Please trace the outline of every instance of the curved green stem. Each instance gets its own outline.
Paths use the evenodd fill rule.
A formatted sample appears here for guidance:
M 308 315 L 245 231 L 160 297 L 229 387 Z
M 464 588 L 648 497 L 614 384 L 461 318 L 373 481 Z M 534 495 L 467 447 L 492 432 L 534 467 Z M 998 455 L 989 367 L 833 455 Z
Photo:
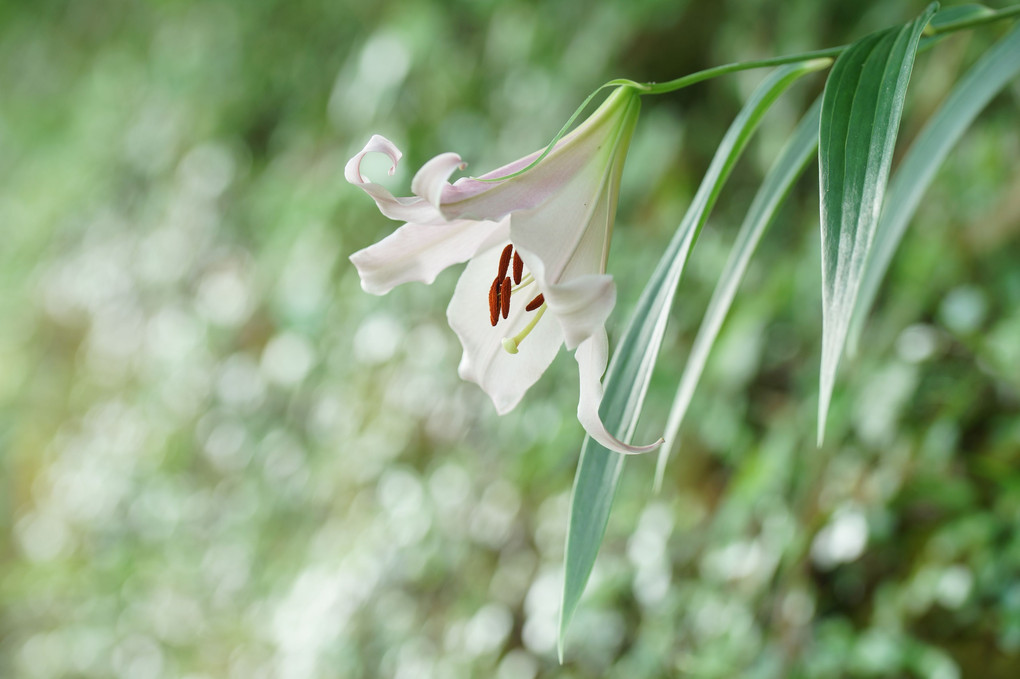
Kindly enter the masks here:
M 632 86 L 641 94 L 665 94 L 719 76 L 741 71 L 820 59 L 834 59 L 850 46 L 842 45 L 836 47 L 790 55 L 728 64 L 711 68 L 661 83 L 640 83 L 626 79 L 616 79 L 605 83 L 589 95 L 576 110 L 539 157 L 526 167 L 512 174 L 495 178 L 484 179 L 473 177 L 476 181 L 491 182 L 501 182 L 525 173 L 543 160 L 556 144 L 570 129 L 598 92 L 608 87 Z M 925 33 L 929 37 L 922 41 L 919 51 L 927 50 L 946 34 L 1014 17 L 1020 16 L 1020 4 L 1000 10 L 990 10 L 982 15 L 945 23 L 937 26 L 929 24 Z
M 741 62 L 714 67 L 672 80 L 660 83 L 645 83 L 635 85 L 641 94 L 661 94 L 675 91 L 699 82 L 730 73 L 753 69 L 806 61 L 813 59 L 838 57 L 849 45 L 843 45 L 826 49 L 779 57 Z M 937 26 L 929 25 L 925 35 L 938 36 L 1014 17 L 1020 16 L 1020 4 L 1000 10 L 990 10 L 982 15 L 945 23 Z
M 641 94 L 659 94 L 672 92 L 705 80 L 735 72 L 752 69 L 806 61 L 813 59 L 836 57 L 849 46 L 844 45 L 827 49 L 773 58 L 735 63 L 714 67 L 662 83 L 645 83 L 637 86 Z
M 974 17 L 946 23 L 938 26 L 930 26 L 926 31 L 925 35 L 939 35 L 965 29 L 974 27 L 1008 18 L 1020 16 L 1020 4 L 1000 10 L 992 10 L 981 16 Z

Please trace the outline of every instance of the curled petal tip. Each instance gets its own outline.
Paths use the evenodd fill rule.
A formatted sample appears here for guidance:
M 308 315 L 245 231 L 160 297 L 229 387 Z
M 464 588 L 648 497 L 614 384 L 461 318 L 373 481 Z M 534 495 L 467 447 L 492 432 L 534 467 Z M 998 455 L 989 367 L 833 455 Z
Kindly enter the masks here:
M 453 172 L 464 169 L 467 165 L 457 153 L 448 152 L 439 155 L 426 162 L 416 174 L 411 183 L 412 192 L 425 200 L 436 208 L 440 208 L 444 189 L 449 186 L 448 181 Z
M 638 454 L 650 452 L 661 446 L 664 441 L 661 437 L 653 444 L 642 446 L 635 446 L 622 441 L 609 432 L 599 413 L 599 409 L 603 395 L 601 377 L 605 371 L 608 359 L 608 339 L 605 331 L 601 330 L 582 342 L 574 353 L 579 366 L 580 380 L 580 390 L 577 414 L 578 419 L 589 436 L 605 448 L 623 454 Z
M 350 159 L 345 169 L 345 177 L 351 184 L 361 184 L 366 182 L 360 171 L 360 166 L 364 156 L 370 153 L 383 153 L 391 159 L 391 166 L 388 172 L 391 177 L 394 173 L 403 154 L 395 144 L 383 136 L 377 134 L 372 136 L 362 150 Z
M 388 171 L 388 176 L 393 176 L 401 159 L 403 154 L 396 145 L 386 138 L 377 134 L 372 136 L 365 150 L 366 152 L 372 151 L 385 153 L 391 160 L 391 165 Z
M 660 437 L 657 441 L 651 444 L 642 446 L 635 446 L 627 444 L 623 444 L 617 439 L 613 438 L 608 442 L 618 444 L 616 445 L 608 445 L 600 440 L 606 447 L 620 453 L 628 455 L 649 453 L 657 449 L 664 443 L 664 439 Z

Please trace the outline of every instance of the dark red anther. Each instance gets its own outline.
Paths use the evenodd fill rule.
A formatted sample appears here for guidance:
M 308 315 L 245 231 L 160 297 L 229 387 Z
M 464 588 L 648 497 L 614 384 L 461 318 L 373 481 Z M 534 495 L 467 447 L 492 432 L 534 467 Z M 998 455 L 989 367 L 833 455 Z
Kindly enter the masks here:
M 544 304 L 544 294 L 539 294 L 532 300 L 528 303 L 526 307 L 526 311 L 530 312 L 538 308 Z
M 503 278 L 501 286 L 500 297 L 502 316 L 505 320 L 508 316 L 510 307 L 511 289 L 510 278 Z
M 502 281 L 506 276 L 508 269 L 513 248 L 511 244 L 508 244 L 503 250 L 500 258 L 498 272 L 496 280 Z
M 521 282 L 523 271 L 523 261 L 517 252 L 514 252 L 513 263 L 513 276 L 514 284 L 517 285 Z
M 498 279 L 494 279 L 489 291 L 489 301 L 490 321 L 492 326 L 496 326 L 500 313 L 500 292 L 501 286 Z

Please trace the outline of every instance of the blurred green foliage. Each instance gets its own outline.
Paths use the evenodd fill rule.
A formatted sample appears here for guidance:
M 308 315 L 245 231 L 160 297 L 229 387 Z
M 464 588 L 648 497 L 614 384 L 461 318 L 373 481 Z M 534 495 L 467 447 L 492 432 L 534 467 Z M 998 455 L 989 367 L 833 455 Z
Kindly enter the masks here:
M 586 93 L 612 76 L 658 81 L 721 63 L 836 45 L 917 14 L 911 3 L 789 1 L 551 3 L 468 1 L 45 2 L 0 4 L 0 442 L 3 488 L 0 554 L 0 676 L 129 678 L 492 677 L 1013 677 L 1020 662 L 1020 309 L 1020 86 L 996 99 L 942 170 L 895 262 L 858 360 L 846 364 L 833 402 L 827 446 L 813 447 L 820 318 L 816 180 L 810 171 L 765 240 L 707 370 L 661 494 L 651 494 L 652 457 L 629 465 L 588 597 L 575 618 L 563 668 L 553 653 L 568 495 L 582 433 L 574 418 L 576 366 L 564 353 L 515 414 L 499 419 L 479 390 L 456 379 L 459 348 L 442 315 L 457 275 L 376 298 L 363 294 L 347 257 L 393 227 L 343 177 L 344 162 L 376 131 L 394 139 L 407 154 L 391 185 L 405 190 L 414 169 L 437 152 L 455 149 L 482 171 L 547 142 Z M 646 102 L 627 167 L 611 265 L 622 293 L 614 321 L 618 330 L 734 112 L 762 74 L 749 72 Z M 649 400 L 646 433 L 661 427 L 689 343 L 755 184 L 823 79 L 799 86 L 773 109 L 695 249 Z M 918 60 L 901 137 L 907 143 L 961 73 L 1002 29 L 954 36 Z

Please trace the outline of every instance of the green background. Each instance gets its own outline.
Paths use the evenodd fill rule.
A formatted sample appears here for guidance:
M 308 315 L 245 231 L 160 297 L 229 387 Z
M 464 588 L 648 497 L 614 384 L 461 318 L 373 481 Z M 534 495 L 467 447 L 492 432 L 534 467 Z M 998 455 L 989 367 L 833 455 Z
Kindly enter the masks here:
M 814 447 L 821 312 L 816 169 L 812 165 L 763 242 L 707 369 L 659 494 L 652 493 L 653 456 L 628 464 L 595 574 L 570 631 L 565 666 L 557 665 L 554 648 L 568 502 L 582 431 L 575 419 L 576 363 L 564 352 L 514 413 L 500 419 L 479 389 L 456 378 L 459 347 L 443 316 L 457 273 L 378 298 L 363 293 L 347 257 L 395 227 L 343 178 L 344 164 L 376 132 L 402 147 L 405 161 L 388 185 L 405 194 L 414 170 L 437 152 L 457 150 L 479 174 L 545 144 L 589 91 L 612 77 L 662 81 L 717 64 L 832 46 L 915 16 L 921 4 L 791 1 L 549 3 L 421 0 L 373 3 L 320 0 L 209 2 L 0 3 L 0 529 L 0 676 L 157 678 L 466 677 L 1014 677 L 1020 664 L 1020 136 L 1017 83 L 994 101 L 942 168 L 895 261 L 856 360 L 843 363 L 824 448 Z M 730 121 L 763 73 L 750 71 L 645 101 L 626 169 L 610 265 L 621 293 L 609 330 L 616 337 Z M 725 190 L 686 271 L 638 439 L 660 432 L 696 326 L 757 183 L 824 79 L 807 77 L 775 105 Z M 900 139 L 906 145 L 962 73 L 1005 27 L 955 35 L 917 60 Z M 384 177 L 384 163 L 372 161 L 369 176 Z

